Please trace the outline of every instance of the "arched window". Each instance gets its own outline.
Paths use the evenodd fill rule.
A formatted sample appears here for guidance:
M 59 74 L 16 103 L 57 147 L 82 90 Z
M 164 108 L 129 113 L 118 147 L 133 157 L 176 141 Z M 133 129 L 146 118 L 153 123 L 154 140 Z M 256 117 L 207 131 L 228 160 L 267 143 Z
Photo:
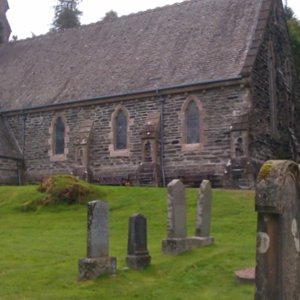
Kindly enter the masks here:
M 58 117 L 55 122 L 54 127 L 54 153 L 55 155 L 64 154 L 65 144 L 65 125 L 61 117 Z
M 195 102 L 191 101 L 188 105 L 185 111 L 185 130 L 186 144 L 189 144 L 200 143 L 200 136 L 199 127 L 200 121 L 199 114 L 199 110 Z
M 115 149 L 118 150 L 126 149 L 127 147 L 127 118 L 123 110 L 121 108 L 116 115 L 115 120 Z

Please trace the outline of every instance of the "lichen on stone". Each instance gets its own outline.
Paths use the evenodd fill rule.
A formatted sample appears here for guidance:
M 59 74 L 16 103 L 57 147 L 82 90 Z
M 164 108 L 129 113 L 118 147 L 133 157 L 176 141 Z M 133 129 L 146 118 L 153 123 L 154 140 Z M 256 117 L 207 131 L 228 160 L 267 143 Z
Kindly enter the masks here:
M 258 181 L 264 180 L 269 174 L 270 173 L 273 166 L 272 162 L 270 161 L 266 161 L 268 162 L 265 162 L 261 168 L 259 173 L 258 176 Z

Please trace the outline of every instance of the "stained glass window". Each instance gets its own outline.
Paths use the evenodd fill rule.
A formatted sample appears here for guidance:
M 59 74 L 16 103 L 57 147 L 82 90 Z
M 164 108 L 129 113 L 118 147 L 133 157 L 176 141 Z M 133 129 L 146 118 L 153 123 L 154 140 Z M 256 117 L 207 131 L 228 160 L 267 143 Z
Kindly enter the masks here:
M 199 125 L 199 110 L 195 102 L 191 101 L 188 105 L 186 110 L 185 113 L 185 125 L 186 143 L 189 144 L 198 143 L 200 142 Z
M 61 117 L 59 117 L 56 119 L 55 126 L 55 143 L 54 151 L 55 149 L 55 154 L 64 154 L 65 142 L 65 126 L 63 121 Z
M 115 147 L 117 150 L 126 149 L 127 147 L 127 119 L 125 114 L 122 109 L 117 114 L 115 118 Z

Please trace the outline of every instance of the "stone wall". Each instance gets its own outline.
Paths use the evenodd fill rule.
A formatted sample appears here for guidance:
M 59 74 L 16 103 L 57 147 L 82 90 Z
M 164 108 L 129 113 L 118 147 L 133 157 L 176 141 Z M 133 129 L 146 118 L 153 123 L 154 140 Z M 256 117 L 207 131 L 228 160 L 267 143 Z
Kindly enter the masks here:
M 93 105 L 66 107 L 64 109 L 32 111 L 23 115 L 16 113 L 7 114 L 6 119 L 19 144 L 24 148 L 25 166 L 27 181 L 36 181 L 50 174 L 59 173 L 74 173 L 77 165 L 76 155 L 82 122 L 89 120 L 93 121 L 89 139 L 87 168 L 89 172 L 90 179 L 95 182 L 120 184 L 123 179 L 129 179 L 134 185 L 138 183 L 139 169 L 142 158 L 142 145 L 141 132 L 150 114 L 159 113 L 161 109 L 161 97 L 154 96 L 137 99 L 122 99 L 115 101 L 101 101 Z M 213 88 L 203 87 L 192 93 L 183 93 L 164 95 L 164 121 L 163 128 L 165 177 L 167 182 L 174 178 L 181 177 L 185 183 L 199 184 L 202 179 L 211 179 L 215 185 L 221 185 L 226 166 L 231 156 L 230 136 L 232 124 L 247 111 L 249 104 L 248 89 L 238 83 L 237 85 L 220 85 Z M 183 111 L 186 101 L 190 101 L 190 98 L 194 99 L 201 108 L 201 128 L 203 132 L 200 143 L 193 147 L 186 147 L 184 140 Z M 128 149 L 119 153 L 111 151 L 113 137 L 111 132 L 112 122 L 111 117 L 115 111 L 120 106 L 128 113 Z M 63 116 L 68 128 L 67 133 L 65 159 L 57 160 L 51 159 L 51 125 L 54 118 L 59 115 Z M 160 148 L 158 144 L 157 157 L 160 157 Z
M 17 184 L 18 182 L 18 170 L 16 161 L 13 160 L 0 158 L 0 184 Z
M 295 158 L 296 146 L 297 143 L 293 137 L 293 133 L 295 129 L 294 114 L 294 105 L 297 95 L 295 92 L 297 88 L 296 73 L 288 35 L 286 23 L 282 9 L 282 5 L 280 1 L 275 1 L 270 14 L 262 17 L 261 22 L 265 17 L 267 24 L 266 31 L 263 32 L 264 40 L 260 46 L 253 70 L 252 74 L 253 90 L 252 88 L 253 101 L 253 105 L 250 117 L 250 136 L 249 147 L 251 159 L 257 170 L 264 161 L 270 159 L 286 159 Z

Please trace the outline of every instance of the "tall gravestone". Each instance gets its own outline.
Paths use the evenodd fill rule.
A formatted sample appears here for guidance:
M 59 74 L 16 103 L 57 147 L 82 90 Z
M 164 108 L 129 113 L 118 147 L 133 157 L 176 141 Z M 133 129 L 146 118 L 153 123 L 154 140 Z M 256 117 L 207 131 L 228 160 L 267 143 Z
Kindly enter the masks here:
M 300 299 L 300 256 L 299 227 L 300 223 L 299 174 L 299 165 L 291 161 L 267 161 L 262 167 L 259 173 L 255 199 L 255 208 L 257 212 L 257 234 L 256 257 L 256 272 L 255 277 L 256 285 L 255 300 L 271 299 L 276 300 Z
M 185 187 L 181 181 L 177 179 L 173 179 L 168 185 L 167 188 L 168 192 L 167 197 L 167 238 L 162 241 L 162 251 L 167 254 L 178 254 L 188 250 L 189 249 L 187 237 L 186 218 L 185 190 Z
M 171 254 L 176 255 L 189 250 L 195 247 L 199 247 L 208 245 L 212 243 L 213 238 L 207 235 L 209 233 L 210 223 L 211 188 L 209 181 L 204 183 L 203 182 L 202 191 L 200 187 L 200 197 L 198 200 L 196 218 L 196 236 L 191 237 L 187 237 L 186 214 L 185 187 L 180 180 L 177 179 L 172 181 L 168 184 L 167 207 L 167 237 L 162 240 L 162 251 L 166 254 Z
M 196 223 L 195 236 L 191 239 L 193 239 L 195 245 L 199 245 L 200 246 L 209 244 L 213 242 L 213 238 L 210 235 L 211 216 L 212 196 L 212 192 L 211 185 L 209 180 L 203 180 L 201 184 L 199 189 L 196 210 Z
M 150 264 L 151 258 L 148 251 L 147 246 L 147 221 L 145 217 L 141 214 L 135 214 L 129 218 L 128 239 L 128 250 L 126 260 L 128 267 L 135 269 L 142 269 L 146 267 Z
M 87 230 L 87 257 L 79 260 L 78 267 L 78 280 L 84 280 L 91 279 L 101 275 L 112 274 L 116 272 L 116 257 L 109 257 L 109 246 L 108 223 L 108 206 L 106 202 L 102 201 L 95 200 L 88 203 Z
M 206 180 L 203 180 L 200 186 L 198 195 L 196 213 L 196 225 L 195 236 L 202 237 L 206 237 L 210 235 L 211 212 L 211 210 L 212 194 L 210 181 Z

